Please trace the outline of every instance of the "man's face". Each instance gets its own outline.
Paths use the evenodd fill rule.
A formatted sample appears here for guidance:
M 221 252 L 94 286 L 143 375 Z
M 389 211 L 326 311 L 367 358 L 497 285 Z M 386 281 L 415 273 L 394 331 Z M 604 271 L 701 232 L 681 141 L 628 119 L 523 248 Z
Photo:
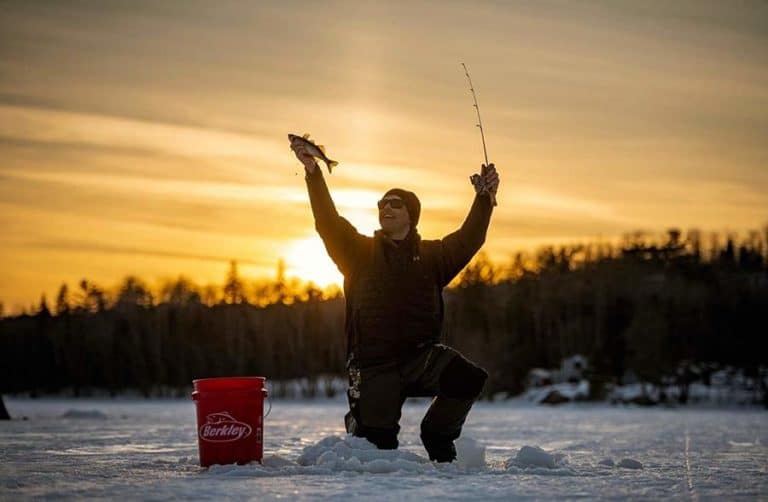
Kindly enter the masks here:
M 403 200 L 398 195 L 390 195 L 383 198 L 379 203 L 379 222 L 384 233 L 391 235 L 400 233 L 406 231 L 410 228 L 410 218 L 406 207 Z

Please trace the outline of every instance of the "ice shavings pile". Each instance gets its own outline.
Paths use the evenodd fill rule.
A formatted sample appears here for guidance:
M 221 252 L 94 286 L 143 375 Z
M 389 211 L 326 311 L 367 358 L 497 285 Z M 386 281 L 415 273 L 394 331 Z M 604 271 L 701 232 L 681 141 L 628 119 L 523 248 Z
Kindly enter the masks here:
M 364 439 L 351 436 L 344 437 L 332 436 L 323 439 L 315 445 L 306 447 L 297 460 L 298 465 L 309 466 L 313 465 L 325 466 L 334 471 L 348 471 L 378 473 L 384 473 L 401 471 L 421 473 L 434 469 L 433 465 L 425 458 L 410 452 L 399 450 L 378 450 L 376 446 Z

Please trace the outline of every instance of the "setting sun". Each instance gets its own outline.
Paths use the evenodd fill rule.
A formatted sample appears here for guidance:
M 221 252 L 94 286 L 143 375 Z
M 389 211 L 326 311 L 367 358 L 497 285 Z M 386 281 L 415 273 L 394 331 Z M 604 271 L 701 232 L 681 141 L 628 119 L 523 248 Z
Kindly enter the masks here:
M 305 281 L 311 281 L 321 287 L 326 287 L 332 284 L 342 285 L 344 279 L 336 266 L 329 257 L 319 236 L 315 236 L 294 240 L 289 246 L 286 261 L 286 273 L 290 276 L 295 276 Z

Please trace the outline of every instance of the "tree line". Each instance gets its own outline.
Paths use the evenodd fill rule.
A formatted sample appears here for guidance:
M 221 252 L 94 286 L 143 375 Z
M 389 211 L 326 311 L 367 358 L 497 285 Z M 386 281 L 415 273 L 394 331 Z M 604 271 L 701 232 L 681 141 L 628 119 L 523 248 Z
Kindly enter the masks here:
M 659 237 L 637 231 L 614 243 L 598 241 L 541 248 L 533 253 L 516 253 L 508 263 L 495 263 L 481 253 L 447 289 L 444 340 L 484 366 L 491 374 L 484 393 L 519 393 L 530 368 L 558 366 L 562 358 L 578 353 L 587 356 L 597 398 L 603 383 L 618 383 L 630 372 L 647 382 L 658 383 L 673 376 L 684 383 L 707 375 L 692 375 L 688 369 L 703 361 L 707 368 L 730 365 L 756 377 L 768 364 L 768 343 L 765 336 L 768 307 L 768 228 L 743 236 L 711 234 L 705 240 L 700 232 L 671 230 Z M 242 279 L 233 261 L 223 285 L 202 287 L 181 276 L 153 291 L 140 277 L 126 277 L 113 294 L 84 278 L 73 291 L 63 283 L 51 307 L 44 295 L 36 311 L 0 319 L 0 391 L 38 394 L 69 390 L 77 396 L 96 388 L 114 394 L 135 389 L 148 396 L 163 388 L 184 393 L 194 378 L 234 375 L 262 375 L 274 380 L 306 378 L 308 394 L 332 394 L 333 388 L 319 388 L 313 383 L 329 375 L 345 375 L 344 299 L 339 289 L 323 290 L 309 283 L 286 279 L 281 264 L 276 279 L 251 284 Z

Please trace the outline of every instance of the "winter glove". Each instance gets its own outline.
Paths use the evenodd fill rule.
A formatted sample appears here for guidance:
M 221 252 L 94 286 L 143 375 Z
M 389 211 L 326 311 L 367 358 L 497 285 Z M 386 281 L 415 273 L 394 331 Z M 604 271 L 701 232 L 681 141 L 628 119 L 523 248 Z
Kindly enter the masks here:
M 498 189 L 499 181 L 498 174 L 493 163 L 489 163 L 488 165 L 482 164 L 481 169 L 481 174 L 474 174 L 470 176 L 470 180 L 477 194 L 486 194 L 490 197 L 492 205 L 496 206 L 497 204 L 495 195 Z

